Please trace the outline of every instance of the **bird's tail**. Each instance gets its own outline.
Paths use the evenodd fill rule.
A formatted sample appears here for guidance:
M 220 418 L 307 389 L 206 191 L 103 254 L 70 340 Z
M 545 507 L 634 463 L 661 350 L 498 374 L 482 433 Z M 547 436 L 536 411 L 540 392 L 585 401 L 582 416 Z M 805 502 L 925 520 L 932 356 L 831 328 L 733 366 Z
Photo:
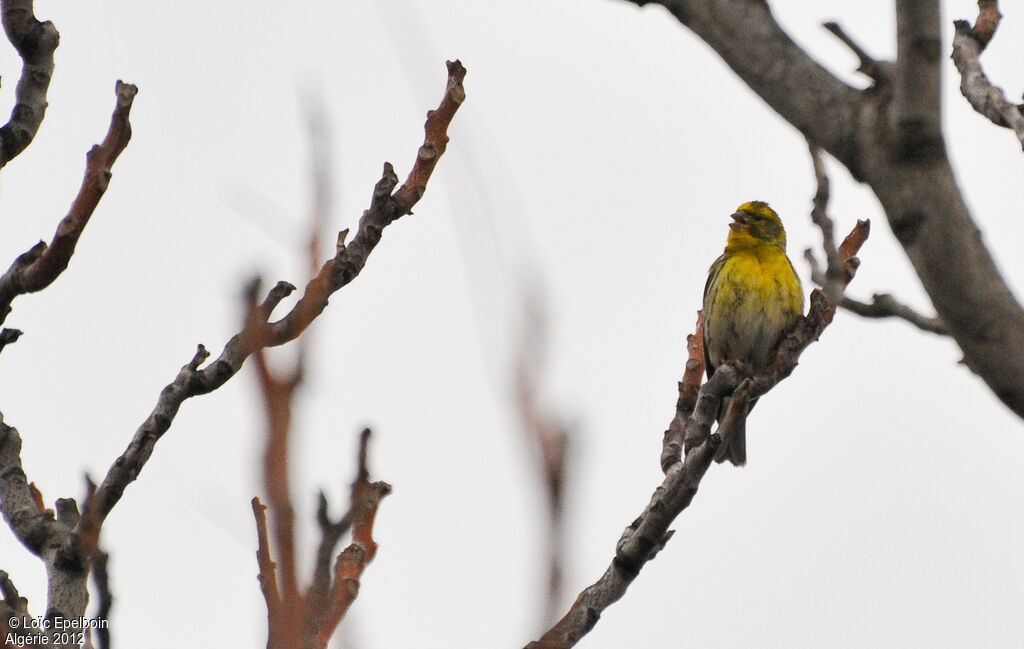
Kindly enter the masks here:
M 720 463 L 728 459 L 734 466 L 743 466 L 746 462 L 746 415 L 744 414 L 737 421 L 729 441 L 719 446 L 713 459 Z M 719 425 L 726 414 L 731 399 L 726 397 L 722 402 L 718 419 Z

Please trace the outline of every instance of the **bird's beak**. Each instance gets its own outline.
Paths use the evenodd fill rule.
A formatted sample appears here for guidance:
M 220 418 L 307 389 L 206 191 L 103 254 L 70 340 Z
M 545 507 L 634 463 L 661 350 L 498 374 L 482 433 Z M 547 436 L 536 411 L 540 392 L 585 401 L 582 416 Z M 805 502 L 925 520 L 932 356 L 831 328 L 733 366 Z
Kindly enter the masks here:
M 746 214 L 742 212 L 736 212 L 731 215 L 733 222 L 729 224 L 730 229 L 736 230 L 740 228 L 748 223 L 748 218 Z

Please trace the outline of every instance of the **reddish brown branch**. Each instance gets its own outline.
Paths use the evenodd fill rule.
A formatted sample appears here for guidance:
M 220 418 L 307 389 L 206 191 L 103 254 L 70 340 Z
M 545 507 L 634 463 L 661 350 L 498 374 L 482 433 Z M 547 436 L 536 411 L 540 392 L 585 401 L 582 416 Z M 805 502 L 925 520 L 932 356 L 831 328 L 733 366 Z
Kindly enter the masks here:
M 647 507 L 623 533 L 616 546 L 615 556 L 603 576 L 592 585 L 583 590 L 566 615 L 538 640 L 527 645 L 527 649 L 569 649 L 595 626 L 605 608 L 621 598 L 646 563 L 654 558 L 672 536 L 667 526 L 691 503 L 702 478 L 711 464 L 715 450 L 722 442 L 720 436 L 708 434 L 722 397 L 732 394 L 731 411 L 742 412 L 749 400 L 762 396 L 794 370 L 804 349 L 817 339 L 832 320 L 835 308 L 821 290 L 812 293 L 810 310 L 782 342 L 775 359 L 764 372 L 744 381 L 745 373 L 728 363 L 717 369 L 713 377 L 701 387 L 691 413 L 684 425 L 683 438 L 702 440 L 686 452 L 685 458 L 666 467 L 664 481 L 655 491 Z M 840 261 L 848 264 L 867 235 L 867 228 L 858 224 L 845 247 L 841 246 Z M 702 428 L 703 432 L 693 435 L 688 432 L 692 428 Z M 849 264 L 855 272 L 856 264 Z
M 866 241 L 870 233 L 870 220 L 858 220 L 851 232 L 846 236 L 838 248 L 839 262 L 844 265 L 842 277 L 847 283 L 852 280 L 858 264 L 854 262 L 856 256 L 860 249 Z
M 43 495 L 34 482 L 28 484 L 31 494 L 39 510 L 45 513 L 47 510 L 45 504 Z
M 668 468 L 680 461 L 684 448 L 688 452 L 697 441 L 692 439 L 685 443 L 684 436 L 685 424 L 695 409 L 705 369 L 703 337 L 703 312 L 698 310 L 694 333 L 687 336 L 687 349 L 688 355 L 682 380 L 678 384 L 678 397 L 675 413 L 669 427 L 665 432 L 663 439 L 663 448 L 661 458 L 661 465 L 663 472 L 667 472 Z
M 268 610 L 268 649 L 303 648 L 324 649 L 326 645 L 357 596 L 362 573 L 378 551 L 372 535 L 374 520 L 381 499 L 392 491 L 386 482 L 370 482 L 367 464 L 367 450 L 371 431 L 367 429 L 361 434 L 356 477 L 352 485 L 349 512 L 337 523 L 330 523 L 327 515 L 325 497 L 321 493 L 319 517 L 324 534 L 321 544 L 321 553 L 332 553 L 341 535 L 351 522 L 352 542 L 338 557 L 334 570 L 322 569 L 320 559 L 314 570 L 314 579 L 306 597 L 295 597 L 293 604 L 288 602 L 288 594 L 280 595 L 277 585 L 277 566 L 271 559 L 264 507 L 254 497 L 253 509 L 257 522 L 259 578 Z
M 59 553 L 62 562 L 68 565 L 79 563 L 84 567 L 92 566 L 93 562 L 100 553 L 100 542 L 101 524 L 95 511 L 86 507 L 82 514 L 78 515 L 76 503 L 72 499 L 70 503 L 74 505 L 75 519 L 69 523 L 68 527 L 75 530 L 75 534 L 70 534 L 62 545 Z M 95 491 L 95 485 L 87 474 L 85 478 L 86 488 L 86 503 L 91 498 Z
M 265 511 L 267 508 L 260 501 L 258 497 L 254 497 L 251 502 L 253 512 L 256 524 L 258 545 L 257 552 L 258 578 L 267 608 L 268 618 L 268 629 L 271 635 L 267 647 L 282 647 L 281 638 L 274 635 L 277 628 L 276 623 L 280 618 L 282 605 L 280 592 L 278 587 L 276 573 L 276 566 L 271 557 Z
M 294 287 L 279 284 L 262 304 L 256 305 L 259 280 L 252 282 L 247 293 L 249 314 L 241 345 L 252 347 L 268 420 L 268 428 L 264 459 L 264 480 L 272 521 L 273 538 L 279 565 L 270 567 L 280 579 L 282 588 L 275 608 L 268 603 L 268 649 L 324 647 L 356 596 L 359 577 L 375 553 L 376 546 L 365 526 L 372 526 L 373 514 L 364 510 L 370 500 L 374 512 L 381 496 L 368 495 L 367 449 L 370 435 L 369 428 L 361 435 L 356 478 L 353 485 L 349 512 L 335 524 L 328 517 L 326 496 L 320 492 L 317 520 L 321 527 L 321 537 L 311 585 L 306 593 L 300 592 L 296 556 L 295 514 L 290 491 L 290 444 L 292 411 L 295 393 L 303 378 L 308 335 L 300 338 L 293 369 L 285 376 L 270 370 L 264 348 L 273 336 L 269 320 L 274 308 Z M 324 152 L 314 153 L 315 198 L 308 254 L 316 280 L 328 276 L 317 272 L 317 248 L 327 209 L 327 164 Z M 332 583 L 331 558 L 342 534 L 349 529 L 352 521 L 354 542 L 339 558 Z M 322 282 L 314 286 L 312 281 L 305 297 L 292 310 L 298 309 L 310 294 L 337 290 Z M 378 193 L 381 186 L 379 182 L 370 211 L 392 199 L 390 192 Z M 364 214 L 356 240 L 373 225 Z M 339 235 L 338 256 L 345 250 L 344 241 L 347 230 Z M 261 575 L 269 568 L 261 564 Z M 311 116 L 311 130 L 317 127 Z M 266 544 L 264 528 L 261 543 Z M 329 261 L 323 268 L 333 267 Z
M 544 537 L 545 552 L 547 559 L 546 592 L 542 603 L 539 628 L 545 628 L 553 622 L 562 602 L 565 550 L 565 509 L 563 496 L 565 491 L 567 468 L 568 432 L 566 426 L 555 413 L 547 411 L 542 402 L 540 371 L 546 345 L 546 318 L 541 292 L 524 288 L 521 301 L 522 327 L 518 341 L 513 376 L 514 399 L 520 420 L 520 428 L 531 453 L 538 459 L 536 472 L 546 496 L 547 522 Z
M 447 129 L 455 113 L 466 97 L 463 82 L 467 72 L 459 60 L 447 62 L 448 78 L 444 95 L 438 108 L 428 112 L 425 124 L 425 141 L 418 151 L 415 163 L 405 183 L 398 189 L 393 198 L 396 208 L 401 211 L 394 218 L 409 213 L 425 192 L 426 185 L 441 155 L 445 152 L 449 140 Z
M 54 52 L 59 42 L 59 34 L 51 21 L 40 22 L 35 16 L 32 0 L 3 0 L 0 4 L 0 19 L 8 39 L 17 51 L 23 62 L 22 72 L 16 88 L 15 103 L 10 119 L 0 130 L 0 167 L 4 166 L 24 150 L 34 138 L 43 119 L 47 105 L 46 97 L 54 66 Z
M 384 482 L 369 482 L 368 474 L 362 473 L 353 485 L 350 510 L 352 523 L 352 542 L 339 556 L 335 566 L 333 582 L 319 628 L 313 639 L 312 646 L 317 649 L 325 648 L 328 642 L 358 594 L 362 573 L 375 556 L 378 547 L 372 535 L 376 513 L 381 499 L 391 492 L 391 486 Z
M 302 371 L 299 364 L 289 376 L 282 378 L 271 371 L 267 363 L 265 349 L 259 348 L 253 353 L 268 420 L 264 459 L 264 486 L 269 500 L 275 548 L 278 560 L 282 587 L 283 618 L 298 628 L 301 605 L 296 563 L 294 511 L 290 493 L 290 434 L 293 398 L 301 379 Z M 250 315 L 248 328 L 258 327 L 260 322 L 264 322 L 274 306 L 266 301 L 258 307 L 255 302 L 260 282 L 254 281 L 249 288 Z
M 326 613 L 329 601 L 328 597 L 331 587 L 331 561 L 340 538 L 350 529 L 355 511 L 353 503 L 357 501 L 359 496 L 357 492 L 361 484 L 367 481 L 369 473 L 367 465 L 368 446 L 372 431 L 367 428 L 362 431 L 359 442 L 356 477 L 350 487 L 349 510 L 337 521 L 330 520 L 326 495 L 321 491 L 318 500 L 317 521 L 321 531 L 321 538 L 314 568 L 314 577 L 306 595 L 308 627 L 318 628 Z
M 17 295 L 38 291 L 50 285 L 67 267 L 80 237 L 109 183 L 113 163 L 124 149 L 131 137 L 129 114 L 137 90 L 136 86 L 118 81 L 116 85 L 116 103 L 106 137 L 101 144 L 95 146 L 88 152 L 85 174 L 79 192 L 68 213 L 61 221 L 49 246 L 41 241 L 17 258 L 0 280 L 0 323 L 5 319 L 11 308 L 11 303 Z
M 982 51 L 988 45 L 997 29 L 1002 16 L 999 10 L 997 0 L 978 0 L 979 12 L 978 17 L 974 25 L 971 29 L 971 35 L 979 44 Z
M 292 407 L 295 392 L 301 381 L 302 373 L 301 362 L 297 363 L 291 373 L 282 377 L 272 371 L 268 365 L 265 350 L 260 346 L 253 355 L 268 422 L 263 465 L 264 487 L 268 497 L 274 543 L 281 586 L 279 612 L 270 618 L 271 636 L 276 636 L 286 641 L 299 637 L 303 618 L 302 613 L 304 605 L 299 588 L 295 542 L 295 516 L 290 491 L 290 446 Z M 246 329 L 257 330 L 270 316 L 274 308 L 286 294 L 284 287 L 279 286 L 260 304 L 256 303 L 260 283 L 256 278 L 246 290 L 249 314 Z M 287 646 L 280 644 L 269 644 L 275 647 Z

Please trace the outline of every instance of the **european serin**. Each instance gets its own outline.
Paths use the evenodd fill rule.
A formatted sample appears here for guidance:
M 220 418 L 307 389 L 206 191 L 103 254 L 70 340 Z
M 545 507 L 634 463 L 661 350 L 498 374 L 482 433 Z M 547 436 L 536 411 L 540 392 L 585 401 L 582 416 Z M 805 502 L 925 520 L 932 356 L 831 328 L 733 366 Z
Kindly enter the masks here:
M 778 344 L 803 313 L 803 290 L 799 279 L 785 251 L 786 239 L 784 227 L 777 213 L 764 202 L 754 201 L 742 204 L 732 216 L 732 221 L 725 251 L 711 266 L 704 293 L 704 350 L 707 375 L 711 377 L 717 367 L 730 360 L 742 361 L 753 375 L 763 370 L 773 358 Z M 745 464 L 745 425 L 742 421 L 727 447 L 721 447 L 716 455 L 718 462 L 728 458 L 736 466 Z M 728 405 L 728 400 L 724 400 L 718 416 L 720 422 Z

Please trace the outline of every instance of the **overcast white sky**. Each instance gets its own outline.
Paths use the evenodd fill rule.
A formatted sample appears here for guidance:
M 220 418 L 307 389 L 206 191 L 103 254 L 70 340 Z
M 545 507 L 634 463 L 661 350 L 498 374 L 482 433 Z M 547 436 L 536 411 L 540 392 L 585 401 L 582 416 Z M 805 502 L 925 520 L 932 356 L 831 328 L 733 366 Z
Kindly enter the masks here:
M 0 175 L 0 259 L 10 260 L 52 232 L 78 189 L 86 150 L 105 134 L 118 77 L 140 86 L 132 116 L 134 135 L 65 275 L 43 293 L 18 298 L 5 325 L 26 331 L 0 358 L 0 410 L 24 437 L 23 466 L 48 499 L 83 494 L 83 471 L 101 477 L 199 341 L 216 351 L 239 328 L 239 287 L 253 272 L 303 285 L 307 271 L 302 253 L 309 202 L 309 152 L 300 97 L 319 93 L 332 122 L 336 201 L 332 229 L 354 226 L 387 159 L 404 178 L 421 140 L 424 113 L 441 99 L 446 57 L 464 61 L 468 97 L 450 129 L 451 143 L 414 215 L 394 223 L 358 280 L 338 293 L 314 327 L 315 353 L 297 421 L 295 500 L 310 521 L 316 488 L 327 488 L 339 509 L 352 475 L 356 434 L 365 423 L 375 427 L 370 470 L 396 488 L 381 508 L 375 534 L 381 546 L 345 628 L 358 649 L 522 646 L 535 636 L 543 575 L 543 500 L 505 392 L 514 321 L 513 276 L 535 277 L 545 288 L 550 324 L 545 386 L 547 405 L 575 423 L 569 497 L 568 602 L 605 570 L 622 529 L 641 511 L 661 477 L 657 461 L 708 266 L 723 246 L 729 213 L 747 199 L 769 200 L 786 221 L 792 256 L 820 242 L 808 216 L 814 185 L 803 138 L 743 86 L 709 50 L 662 9 L 606 0 L 482 2 L 434 1 L 143 3 L 113 0 L 37 4 L 37 16 L 53 20 L 62 34 L 46 119 L 33 145 Z M 1024 641 L 1024 474 L 1024 428 L 963 365 L 955 345 L 897 322 L 867 322 L 842 312 L 791 377 L 761 403 L 749 422 L 748 467 L 713 467 L 666 548 L 582 643 L 587 647 L 1020 647 Z M 266 616 L 257 583 L 250 499 L 257 492 L 262 423 L 255 383 L 248 369 L 216 393 L 189 401 L 103 529 L 117 598 L 111 624 L 119 646 L 264 646 Z M 1006 278 L 1020 292 L 1024 155 L 1014 137 L 974 114 L 959 95 L 951 60 L 946 67 L 946 130 L 963 191 Z M 789 1 L 772 3 L 789 33 L 837 75 L 859 85 L 854 57 L 819 25 L 834 18 L 878 58 L 895 53 L 892 2 Z M 891 292 L 927 312 L 931 308 L 870 194 L 830 160 L 838 230 L 870 217 L 875 227 L 851 293 Z M 1021 96 L 1024 20 L 1020 7 L 1006 2 L 1004 23 L 982 61 L 1012 99 Z M 46 608 L 42 565 L 0 530 L 0 561 L 39 616 Z M 0 47 L 1 101 L 9 107 L 20 64 L 10 47 Z M 955 17 L 975 17 L 975 2 L 944 2 L 945 51 Z

